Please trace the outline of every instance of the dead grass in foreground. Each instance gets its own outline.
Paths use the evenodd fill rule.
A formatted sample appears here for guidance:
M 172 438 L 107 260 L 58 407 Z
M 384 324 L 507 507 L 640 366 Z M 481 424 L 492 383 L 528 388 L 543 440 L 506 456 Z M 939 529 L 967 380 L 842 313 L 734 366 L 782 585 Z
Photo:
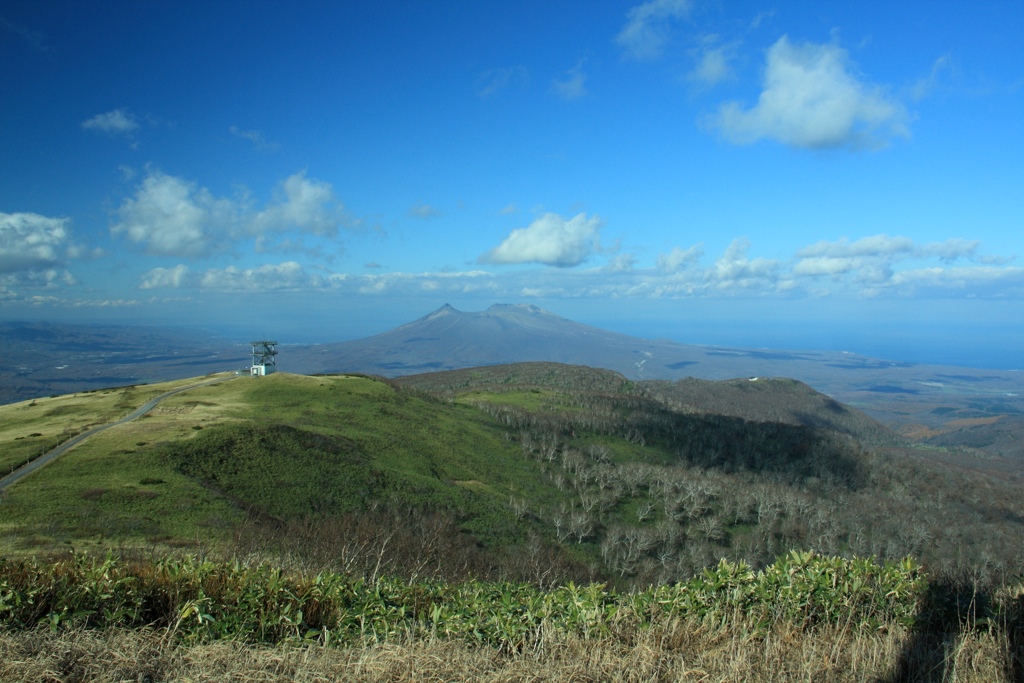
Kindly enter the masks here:
M 749 637 L 728 629 L 676 621 L 655 633 L 639 633 L 632 644 L 619 639 L 587 640 L 554 634 L 541 638 L 534 651 L 513 655 L 451 641 L 427 638 L 341 649 L 316 645 L 267 647 L 228 642 L 187 646 L 174 643 L 167 632 L 146 629 L 90 631 L 78 629 L 56 634 L 46 630 L 0 633 L 0 680 L 7 682 L 77 683 L 82 681 L 295 682 L 357 681 L 376 682 L 437 681 L 527 682 L 548 681 L 652 682 L 656 681 L 735 682 L 850 682 L 945 681 L 982 682 L 1011 681 L 1021 673 L 1008 666 L 1006 641 L 984 632 L 930 640 L 908 632 L 852 634 L 836 627 L 804 633 L 782 624 L 766 637 Z

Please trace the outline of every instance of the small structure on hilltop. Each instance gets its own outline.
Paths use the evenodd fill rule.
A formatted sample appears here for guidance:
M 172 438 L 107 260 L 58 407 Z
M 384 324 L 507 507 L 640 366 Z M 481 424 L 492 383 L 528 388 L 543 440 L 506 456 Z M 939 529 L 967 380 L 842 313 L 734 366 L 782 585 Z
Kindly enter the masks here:
M 252 365 L 249 372 L 253 376 L 264 376 L 274 373 L 276 370 L 277 341 L 261 340 L 251 342 L 252 346 Z

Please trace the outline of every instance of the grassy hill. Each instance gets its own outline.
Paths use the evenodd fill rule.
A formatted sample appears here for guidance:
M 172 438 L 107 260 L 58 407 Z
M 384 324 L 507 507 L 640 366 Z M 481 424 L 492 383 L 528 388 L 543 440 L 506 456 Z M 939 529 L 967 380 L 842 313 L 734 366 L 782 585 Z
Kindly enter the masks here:
M 143 418 L 97 435 L 3 493 L 0 546 L 6 553 L 25 554 L 72 548 L 198 549 L 225 554 L 246 554 L 369 574 L 501 577 L 552 582 L 601 578 L 626 586 L 685 579 L 723 557 L 761 567 L 793 548 L 814 548 L 824 553 L 896 558 L 913 553 L 930 567 L 1002 574 L 1018 568 L 1024 516 L 1014 479 L 999 479 L 930 458 L 932 451 L 889 446 L 885 428 L 798 383 L 776 380 L 693 384 L 637 383 L 609 371 L 546 363 L 528 363 L 410 377 L 398 382 L 363 376 L 303 376 L 280 373 L 259 380 L 244 376 L 170 397 Z M 0 406 L 0 449 L 13 464 L 91 424 L 112 420 L 168 388 L 158 384 Z
M 238 377 L 171 396 L 141 419 L 103 431 L 1 493 L 0 526 L 0 679 L 175 678 L 257 677 L 276 670 L 278 679 L 343 677 L 358 668 L 361 680 L 415 680 L 397 670 L 455 680 L 529 680 L 561 678 L 645 680 L 913 680 L 918 671 L 939 671 L 950 680 L 1015 680 L 1024 668 L 1020 587 L 987 588 L 1019 571 L 1024 524 L 1019 481 L 957 466 L 937 451 L 911 448 L 862 415 L 790 380 L 636 383 L 613 372 L 546 362 L 410 376 L 400 382 L 356 375 Z M 5 470 L 95 424 L 113 421 L 184 381 L 40 399 L 0 407 L 0 445 Z M 114 550 L 121 560 L 84 558 Z M 234 643 L 224 652 L 209 643 L 220 638 Z

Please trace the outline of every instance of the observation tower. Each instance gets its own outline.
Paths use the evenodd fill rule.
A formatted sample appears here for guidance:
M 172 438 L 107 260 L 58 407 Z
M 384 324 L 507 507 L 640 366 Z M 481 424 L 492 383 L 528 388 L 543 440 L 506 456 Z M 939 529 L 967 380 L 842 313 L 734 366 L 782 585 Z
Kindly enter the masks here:
M 250 370 L 251 376 L 265 376 L 274 373 L 276 370 L 277 341 L 260 340 L 251 342 L 252 346 L 252 365 Z

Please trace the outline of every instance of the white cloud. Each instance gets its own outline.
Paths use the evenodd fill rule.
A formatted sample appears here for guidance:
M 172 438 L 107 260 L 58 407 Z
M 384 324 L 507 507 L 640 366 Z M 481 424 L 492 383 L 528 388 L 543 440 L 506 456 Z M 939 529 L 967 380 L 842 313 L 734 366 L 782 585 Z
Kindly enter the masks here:
M 793 44 L 784 35 L 767 52 L 763 89 L 755 106 L 745 110 L 739 103 L 731 102 L 722 106 L 712 122 L 726 138 L 737 144 L 748 144 L 763 139 L 772 139 L 793 147 L 811 149 L 845 148 L 850 149 L 883 147 L 893 136 L 907 136 L 908 113 L 902 104 L 889 96 L 882 87 L 865 83 L 859 80 L 845 50 L 835 44 Z
M 271 291 L 314 291 L 335 288 L 350 278 L 346 275 L 329 274 L 316 267 L 305 266 L 295 261 L 288 261 L 276 264 L 265 264 L 249 268 L 230 266 L 223 268 L 211 268 L 204 271 L 192 271 L 185 263 L 169 268 L 155 268 L 142 275 L 138 289 L 177 288 L 191 288 L 228 293 L 255 293 Z
M 888 280 L 893 274 L 892 264 L 894 260 L 906 258 L 915 252 L 913 241 L 905 237 L 890 237 L 886 235 L 874 235 L 851 243 L 845 237 L 835 242 L 822 241 L 799 250 L 796 255 L 799 260 L 792 266 L 792 273 L 796 276 L 830 276 L 837 279 L 848 273 L 856 273 L 856 280 L 865 283 L 879 283 Z
M 601 220 L 596 215 L 588 219 L 585 213 L 581 213 L 568 220 L 553 213 L 546 213 L 527 227 L 514 230 L 500 245 L 480 257 L 478 262 L 501 264 L 526 263 L 532 262 L 562 267 L 576 266 L 586 260 L 599 246 L 599 231 L 602 226 Z
M 233 198 L 217 198 L 209 190 L 189 181 L 157 171 L 150 171 L 132 197 L 124 200 L 116 213 L 117 221 L 111 228 L 112 235 L 124 237 L 150 254 L 183 257 L 205 257 L 233 242 L 246 237 L 256 237 L 258 250 L 270 249 L 266 235 L 294 232 L 309 235 L 334 237 L 341 226 L 352 226 L 358 223 L 348 216 L 328 183 L 308 178 L 301 172 L 288 177 L 275 189 L 274 196 L 261 211 L 252 211 L 248 197 L 243 194 Z M 310 251 L 300 241 L 285 239 L 274 244 L 275 250 Z
M 180 288 L 189 284 L 187 279 L 190 274 L 189 268 L 185 264 L 180 264 L 172 268 L 165 268 L 161 267 L 155 268 L 149 271 L 142 276 L 142 281 L 139 286 L 140 289 L 171 288 Z
M 212 245 L 220 242 L 239 221 L 240 207 L 231 200 L 215 198 L 207 189 L 199 187 L 194 183 L 156 171 L 149 173 L 137 190 L 134 198 L 125 199 L 117 212 L 118 222 L 110 228 L 113 235 L 123 235 L 131 242 L 142 247 L 149 254 L 192 257 L 205 255 Z
M 104 113 L 96 115 L 81 123 L 82 127 L 89 130 L 94 130 L 110 134 L 130 134 L 140 127 L 138 119 L 126 109 L 120 108 Z
M 0 273 L 0 292 L 4 292 L 5 297 L 18 298 L 14 290 L 29 289 L 40 289 L 49 290 L 77 284 L 76 280 L 67 270 L 56 268 L 45 268 L 6 274 Z
M 1024 268 L 969 264 L 953 267 L 939 265 L 947 251 L 958 253 L 962 259 L 981 260 L 973 241 L 955 240 L 916 245 L 905 238 L 878 235 L 852 241 L 820 242 L 799 250 L 791 259 L 779 260 L 757 256 L 748 238 L 735 239 L 711 264 L 702 264 L 703 253 L 700 245 L 659 255 L 656 265 L 641 267 L 633 254 L 619 254 L 608 258 L 605 264 L 586 269 L 536 268 L 497 273 L 480 270 L 433 272 L 387 272 L 364 274 L 333 273 L 327 269 L 291 261 L 245 268 L 233 266 L 196 271 L 183 264 L 168 268 L 154 268 L 141 277 L 139 289 L 192 289 L 222 292 L 240 296 L 271 292 L 329 292 L 336 295 L 424 296 L 478 296 L 492 299 L 525 297 L 558 298 L 801 298 L 805 297 L 862 298 L 1008 298 L 1024 300 Z M 915 267 L 900 270 L 899 261 L 914 261 Z M 933 262 L 916 267 L 922 259 Z M 0 285 L 0 298 L 7 296 Z
M 563 79 L 554 81 L 553 86 L 555 90 L 563 99 L 570 100 L 577 99 L 587 94 L 585 83 L 587 76 L 583 69 L 583 62 L 581 61 L 567 71 Z
M 979 241 L 954 238 L 939 242 L 917 245 L 909 238 L 900 236 L 892 237 L 882 234 L 867 237 L 851 242 L 846 237 L 834 242 L 822 241 L 797 251 L 796 260 L 792 267 L 792 274 L 799 277 L 812 277 L 827 276 L 837 280 L 850 273 L 855 281 L 872 286 L 877 286 L 896 281 L 896 264 L 901 261 L 937 259 L 946 264 L 961 259 L 976 261 L 988 261 L 987 257 L 979 256 L 977 252 L 980 245 Z
M 901 236 L 893 237 L 882 234 L 863 238 L 851 243 L 846 237 L 834 242 L 822 241 L 797 251 L 797 257 L 817 257 L 842 258 L 887 256 L 910 253 L 914 250 L 913 240 Z
M 64 266 L 66 259 L 97 255 L 70 241 L 69 219 L 48 217 L 33 213 L 0 213 L 0 301 L 27 301 L 21 293 L 22 289 L 51 290 L 76 284 L 76 280 Z
M 62 250 L 67 249 L 70 232 L 68 228 L 69 218 L 51 218 L 33 213 L 0 213 L 0 274 L 45 270 L 60 265 L 63 259 Z
M 948 296 L 953 295 L 992 298 L 1024 297 L 1024 267 L 967 266 L 951 268 L 936 267 L 908 270 L 895 274 L 892 279 L 891 288 L 905 295 L 932 296 Z
M 627 14 L 627 23 L 614 40 L 623 48 L 628 56 L 640 60 L 654 59 L 661 55 L 664 45 L 669 41 L 669 27 L 672 20 L 684 18 L 689 14 L 692 0 L 650 0 L 631 8 Z
M 678 247 L 674 247 L 668 254 L 659 254 L 657 258 L 657 267 L 662 270 L 669 271 L 674 271 L 679 269 L 684 266 L 695 263 L 703 256 L 703 252 L 702 245 L 698 244 L 684 250 Z
M 733 241 L 722 256 L 705 274 L 705 279 L 719 290 L 738 289 L 758 289 L 764 292 L 774 289 L 779 278 L 780 262 L 763 258 L 748 259 L 747 254 L 752 243 L 746 238 L 738 238 Z
M 413 295 L 425 292 L 437 293 L 464 294 L 487 293 L 500 295 L 497 275 L 484 271 L 477 270 L 458 272 L 435 272 L 413 273 L 395 272 L 376 275 L 352 276 L 331 275 L 330 282 L 335 288 L 353 291 L 364 294 L 402 294 Z
M 264 210 L 255 214 L 250 221 L 250 233 L 259 234 L 292 230 L 319 235 L 335 235 L 346 220 L 343 207 L 338 201 L 329 183 L 307 178 L 303 172 L 292 175 L 280 184 L 275 193 L 275 197 Z
M 268 264 L 248 269 L 241 269 L 231 266 L 224 269 L 211 269 L 205 272 L 199 281 L 199 286 L 205 289 L 224 291 L 253 292 L 291 290 L 319 289 L 324 285 L 321 276 L 309 273 L 297 262 L 291 261 L 278 264 Z
M 974 240 L 968 240 L 960 238 L 952 238 L 943 242 L 933 243 L 925 245 L 921 248 L 922 255 L 929 256 L 933 256 L 947 263 L 954 261 L 961 258 L 965 258 L 973 260 L 977 258 L 977 250 L 980 245 L 980 241 Z

